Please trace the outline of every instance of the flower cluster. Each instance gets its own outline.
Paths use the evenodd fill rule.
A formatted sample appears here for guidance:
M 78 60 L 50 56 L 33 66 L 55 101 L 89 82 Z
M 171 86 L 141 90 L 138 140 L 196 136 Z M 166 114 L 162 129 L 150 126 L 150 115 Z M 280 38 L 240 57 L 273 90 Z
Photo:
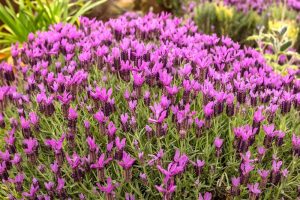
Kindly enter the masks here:
M 14 66 L 7 63 L 0 63 L 0 126 L 5 134 L 5 144 L 0 152 L 0 177 L 7 190 L 2 191 L 11 199 L 68 199 L 121 199 L 177 199 L 225 199 L 224 194 L 244 198 L 257 199 L 267 190 L 282 189 L 287 176 L 295 176 L 300 166 L 294 161 L 300 154 L 300 140 L 295 131 L 299 120 L 300 84 L 295 71 L 291 70 L 286 76 L 276 74 L 257 51 L 247 47 L 242 47 L 228 38 L 199 34 L 193 22 L 165 14 L 157 15 L 150 13 L 143 17 L 130 13 L 105 22 L 80 18 L 80 27 L 67 24 L 57 24 L 50 27 L 48 31 L 29 35 L 28 41 L 21 46 L 13 45 Z M 291 183 L 288 190 L 280 193 L 296 199 L 298 187 Z
M 262 0 L 248 0 L 244 1 L 230 0 L 223 0 L 224 4 L 227 5 L 234 6 L 239 10 L 245 12 L 246 12 L 250 10 L 254 10 L 260 12 L 261 12 L 267 9 L 268 7 L 273 5 L 273 4 L 277 5 L 284 2 L 288 8 L 293 10 L 298 11 L 300 10 L 300 4 L 299 0 L 288 0 L 284 1 L 278 0 L 266 0 L 268 1 Z

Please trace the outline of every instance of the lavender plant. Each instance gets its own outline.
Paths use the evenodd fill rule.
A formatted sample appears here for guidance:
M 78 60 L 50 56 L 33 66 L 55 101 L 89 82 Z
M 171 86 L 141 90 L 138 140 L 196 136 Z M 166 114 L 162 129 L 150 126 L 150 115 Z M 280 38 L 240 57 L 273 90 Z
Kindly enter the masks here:
M 4 63 L 0 64 L 0 130 L 5 142 L 1 147 L 0 158 L 1 198 L 18 199 L 148 199 L 217 199 L 234 198 L 297 199 L 300 167 L 298 160 L 300 146 L 299 131 L 300 83 L 293 69 L 285 76 L 275 73 L 258 52 L 248 47 L 241 48 L 239 44 L 226 37 L 200 34 L 193 22 L 171 17 L 167 14 L 155 15 L 151 13 L 143 17 L 131 13 L 106 22 L 80 18 L 80 27 L 68 24 L 55 24 L 47 31 L 29 35 L 28 40 L 21 48 L 16 44 L 11 48 L 15 66 Z

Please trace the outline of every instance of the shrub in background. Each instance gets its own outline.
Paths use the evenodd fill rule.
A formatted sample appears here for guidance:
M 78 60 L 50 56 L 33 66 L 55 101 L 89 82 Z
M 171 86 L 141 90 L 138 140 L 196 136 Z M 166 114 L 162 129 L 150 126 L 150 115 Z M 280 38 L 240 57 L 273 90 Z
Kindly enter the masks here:
M 151 13 L 143 17 L 130 14 L 105 22 L 80 18 L 80 28 L 69 24 L 57 24 L 50 27 L 49 31 L 29 34 L 28 41 L 20 48 L 16 43 L 11 50 L 17 72 L 13 73 L 12 66 L 6 63 L 0 64 L 0 119 L 1 135 L 5 135 L 5 145 L 1 146 L 0 157 L 1 198 L 56 199 L 131 199 L 223 199 L 227 197 L 278 199 L 288 197 L 295 199 L 299 196 L 299 156 L 300 142 L 299 135 L 300 81 L 296 76 L 297 71 L 291 70 L 284 76 L 277 74 L 266 63 L 261 54 L 250 48 L 242 47 L 228 38 L 199 34 L 194 23 L 164 14 L 158 16 Z
M 243 44 L 247 41 L 246 38 L 257 33 L 261 27 L 265 27 L 266 32 L 269 30 L 276 28 L 283 27 L 283 25 L 289 25 L 289 30 L 293 30 L 289 35 L 294 41 L 297 39 L 299 32 L 299 16 L 297 16 L 300 7 L 298 7 L 294 0 L 288 1 L 285 5 L 276 1 L 235 1 L 226 0 L 222 1 L 212 1 L 214 2 L 203 1 L 199 3 L 191 3 L 195 9 L 194 19 L 200 30 L 206 33 L 216 33 L 219 35 L 229 35 L 233 40 L 241 42 Z M 294 43 L 296 48 L 298 48 L 298 41 Z
M 289 39 L 288 34 L 288 27 L 284 26 L 283 28 L 273 30 L 269 33 L 263 33 L 262 29 L 259 34 L 248 37 L 248 40 L 255 40 L 258 46 L 257 50 L 263 54 L 270 66 L 272 66 L 274 70 L 280 72 L 278 73 L 287 74 L 289 69 L 299 70 L 300 54 L 296 52 L 292 47 L 293 45 L 293 41 Z

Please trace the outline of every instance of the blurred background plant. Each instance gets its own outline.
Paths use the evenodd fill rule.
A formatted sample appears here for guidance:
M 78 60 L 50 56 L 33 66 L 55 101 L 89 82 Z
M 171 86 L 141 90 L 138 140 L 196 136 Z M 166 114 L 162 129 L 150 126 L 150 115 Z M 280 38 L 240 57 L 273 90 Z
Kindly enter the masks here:
M 18 42 L 22 43 L 26 40 L 29 33 L 34 32 L 38 30 L 46 30 L 49 25 L 61 22 L 72 23 L 72 24 L 77 22 L 78 17 L 86 13 L 95 7 L 105 2 L 107 0 L 98 0 L 96 1 L 84 0 L 73 1 L 67 0 L 7 0 L 2 4 L 0 4 L 0 21 L 2 24 L 0 28 L 0 44 L 2 48 L 1 53 L 0 59 L 9 56 L 11 44 Z
M 274 1 L 270 3 L 264 2 L 262 4 L 248 3 L 243 4 L 239 3 L 230 3 L 237 1 L 224 0 L 210 1 L 192 2 L 193 11 L 193 17 L 195 22 L 198 26 L 200 31 L 208 34 L 215 33 L 219 36 L 223 35 L 227 35 L 235 41 L 237 41 L 243 44 L 253 45 L 253 43 L 249 43 L 248 37 L 258 33 L 262 26 L 266 34 L 269 30 L 276 29 L 285 25 L 289 26 L 288 32 L 285 36 L 292 40 L 294 46 L 298 51 L 300 49 L 299 20 L 299 12 L 296 7 L 293 7 L 290 0 L 284 3 L 279 3 Z
M 181 9 L 184 2 L 184 0 L 155 0 L 157 1 L 159 5 L 161 5 L 163 9 L 167 11 L 171 11 L 174 14 L 180 14 L 182 11 L 182 9 Z
M 290 30 L 291 28 L 287 26 L 284 26 L 279 28 L 275 28 L 266 33 L 263 32 L 263 27 L 260 31 L 259 34 L 248 37 L 246 40 L 255 41 L 257 45 L 257 50 L 262 53 L 269 64 L 271 66 L 278 72 L 284 75 L 286 75 L 289 69 L 293 69 L 298 70 L 299 68 L 300 54 L 295 51 L 292 47 L 294 42 L 296 42 L 292 40 L 295 38 L 290 38 L 289 35 L 294 30 Z
M 254 34 L 258 26 L 262 26 L 267 24 L 266 19 L 262 18 L 255 12 L 249 12 L 247 13 L 239 12 L 236 8 L 227 6 L 221 3 L 210 2 L 206 2 L 201 5 L 196 6 L 194 18 L 195 22 L 198 26 L 200 31 L 209 34 L 215 33 L 219 36 L 226 35 L 230 36 L 233 40 L 238 41 L 243 44 L 247 37 Z

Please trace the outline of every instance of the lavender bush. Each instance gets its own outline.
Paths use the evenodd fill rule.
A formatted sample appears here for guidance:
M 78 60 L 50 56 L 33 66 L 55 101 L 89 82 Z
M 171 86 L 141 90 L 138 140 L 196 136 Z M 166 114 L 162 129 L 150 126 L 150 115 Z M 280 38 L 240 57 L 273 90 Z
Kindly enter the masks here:
M 162 14 L 158 16 L 150 13 L 142 18 L 130 13 L 105 23 L 80 17 L 80 28 L 67 24 L 55 24 L 48 31 L 29 35 L 28 40 L 23 46 L 14 45 L 12 51 L 14 66 L 4 63 L 0 65 L 0 129 L 5 141 L 0 154 L 1 198 L 18 199 L 165 199 L 216 199 L 235 198 L 296 199 L 300 180 L 299 173 L 300 138 L 299 133 L 300 85 L 295 71 L 290 70 L 286 77 L 275 73 L 258 52 L 248 47 L 242 48 L 230 38 L 205 35 L 196 32 L 196 27 L 192 22 Z
M 284 0 L 286 1 L 278 0 L 265 0 L 267 1 L 261 0 L 248 0 L 244 1 L 230 0 L 223 0 L 224 4 L 227 5 L 234 6 L 239 10 L 245 12 L 247 12 L 251 10 L 255 10 L 261 13 L 262 12 L 268 9 L 270 6 L 284 4 L 287 8 L 291 10 L 300 11 L 300 1 L 298 0 Z

